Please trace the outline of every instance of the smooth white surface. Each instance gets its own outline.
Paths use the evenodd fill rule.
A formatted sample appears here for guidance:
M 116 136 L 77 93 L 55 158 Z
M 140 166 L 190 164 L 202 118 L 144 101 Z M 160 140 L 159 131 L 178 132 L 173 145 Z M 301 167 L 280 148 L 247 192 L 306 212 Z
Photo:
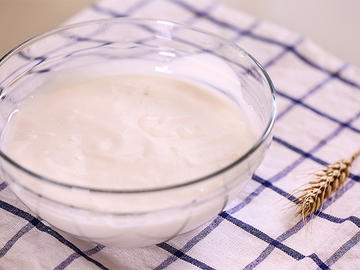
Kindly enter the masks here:
M 69 82 L 48 83 L 41 89 L 25 101 L 13 114 L 3 137 L 2 145 L 7 154 L 25 167 L 43 176 L 73 185 L 97 188 L 119 189 L 148 188 L 167 186 L 202 177 L 226 166 L 234 161 L 250 149 L 255 140 L 246 119 L 234 103 L 212 90 L 205 90 L 194 84 L 162 75 L 122 74 Z M 56 197 L 55 193 L 47 196 Z

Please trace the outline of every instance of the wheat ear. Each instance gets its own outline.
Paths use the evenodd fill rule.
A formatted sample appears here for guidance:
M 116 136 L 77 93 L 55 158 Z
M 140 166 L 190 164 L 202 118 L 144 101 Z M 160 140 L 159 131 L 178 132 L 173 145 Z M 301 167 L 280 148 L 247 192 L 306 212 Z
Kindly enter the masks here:
M 297 215 L 301 216 L 304 222 L 307 216 L 311 215 L 321 207 L 325 199 L 329 198 L 333 192 L 337 191 L 342 185 L 350 174 L 350 169 L 352 164 L 357 157 L 360 156 L 360 150 L 359 150 L 353 154 L 350 159 L 343 159 L 332 164 L 328 166 L 319 173 L 315 174 L 317 180 L 309 182 L 307 187 L 299 191 L 302 194 L 295 202 L 298 208 Z

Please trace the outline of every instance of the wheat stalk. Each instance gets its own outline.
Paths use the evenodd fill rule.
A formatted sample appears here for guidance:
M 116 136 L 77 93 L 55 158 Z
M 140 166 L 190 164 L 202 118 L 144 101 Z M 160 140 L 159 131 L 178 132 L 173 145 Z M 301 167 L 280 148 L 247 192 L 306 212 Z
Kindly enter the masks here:
M 302 194 L 299 198 L 295 200 L 298 210 L 296 216 L 300 215 L 305 223 L 305 220 L 308 215 L 311 215 L 321 207 L 325 199 L 329 198 L 331 194 L 338 190 L 343 184 L 349 175 L 351 166 L 354 161 L 360 154 L 360 150 L 359 150 L 353 154 L 350 159 L 343 159 L 332 164 L 328 166 L 319 173 L 315 174 L 317 181 L 310 181 L 307 187 L 295 193 L 299 192 Z

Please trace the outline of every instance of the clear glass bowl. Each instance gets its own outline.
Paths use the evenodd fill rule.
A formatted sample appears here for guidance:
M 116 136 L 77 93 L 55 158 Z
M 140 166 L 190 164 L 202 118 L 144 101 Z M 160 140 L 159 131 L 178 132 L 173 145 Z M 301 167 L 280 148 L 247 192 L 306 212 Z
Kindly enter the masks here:
M 180 234 L 190 231 L 215 217 L 241 190 L 259 165 L 271 141 L 271 131 L 274 123 L 276 107 L 274 89 L 269 77 L 261 66 L 253 57 L 233 43 L 222 38 L 191 27 L 166 21 L 134 19 L 112 19 L 87 22 L 63 27 L 38 36 L 20 45 L 0 60 L 0 126 L 3 130 L 11 114 L 19 104 L 48 79 L 53 74 L 66 72 L 83 71 L 83 77 L 101 73 L 116 73 L 119 67 L 141 60 L 138 65 L 129 65 L 129 72 L 144 72 L 150 70 L 185 78 L 212 87 L 241 107 L 246 107 L 253 119 L 251 123 L 256 137 L 256 142 L 247 152 L 227 166 L 196 179 L 188 179 L 180 184 L 149 189 L 119 190 L 98 189 L 68 185 L 54 179 L 44 177 L 12 160 L 8 154 L 0 151 L 1 175 L 18 197 L 32 212 L 60 230 L 80 238 L 110 246 L 125 247 L 137 247 L 150 245 L 168 240 Z M 176 61 L 182 63 L 181 67 L 174 65 Z M 146 61 L 146 65 L 140 64 Z

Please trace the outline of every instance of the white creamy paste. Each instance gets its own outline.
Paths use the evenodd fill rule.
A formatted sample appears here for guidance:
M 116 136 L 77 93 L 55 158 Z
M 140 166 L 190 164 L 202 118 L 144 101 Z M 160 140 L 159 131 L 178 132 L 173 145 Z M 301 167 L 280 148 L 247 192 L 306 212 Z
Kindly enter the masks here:
M 105 76 L 72 83 L 47 84 L 44 88 L 40 89 L 24 102 L 12 115 L 2 139 L 3 151 L 23 166 L 43 176 L 68 184 L 95 188 L 118 189 L 151 188 L 172 185 L 209 174 L 233 162 L 248 150 L 254 142 L 254 137 L 244 116 L 235 104 L 215 92 L 204 89 L 188 82 L 161 75 L 122 74 Z
M 37 89 L 30 95 L 21 92 L 12 94 L 10 101 L 18 103 L 17 109 L 13 111 L 2 134 L 2 151 L 27 169 L 61 183 L 91 188 L 122 190 L 156 188 L 182 183 L 209 174 L 235 161 L 253 146 L 261 124 L 252 107 L 248 105 L 242 97 L 241 86 L 231 68 L 216 57 L 206 54 L 200 54 L 187 57 L 175 58 L 167 63 L 140 59 L 125 59 L 81 67 L 76 62 L 69 62 L 74 68 L 49 74 L 45 73 L 32 79 Z M 164 241 L 176 235 L 193 229 L 214 217 L 241 188 L 251 176 L 254 164 L 261 160 L 262 153 L 250 160 L 246 160 L 231 170 L 217 176 L 189 186 L 158 192 L 126 194 L 93 192 L 51 184 L 28 175 L 6 163 L 2 163 L 6 172 L 19 182 L 9 185 L 30 209 L 55 227 L 77 236 L 110 246 L 127 247 L 145 246 Z M 32 87 L 25 80 L 19 87 Z M 229 95 L 223 95 L 218 89 L 226 90 Z

